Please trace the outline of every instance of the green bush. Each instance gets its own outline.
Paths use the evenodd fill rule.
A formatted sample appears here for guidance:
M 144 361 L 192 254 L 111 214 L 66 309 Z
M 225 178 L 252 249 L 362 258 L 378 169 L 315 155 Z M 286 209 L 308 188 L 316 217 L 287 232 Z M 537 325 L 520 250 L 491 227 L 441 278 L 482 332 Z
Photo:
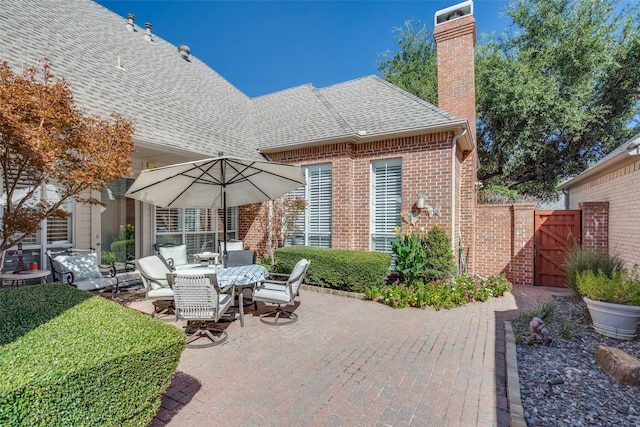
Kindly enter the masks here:
M 577 284 L 578 275 L 583 272 L 590 271 L 596 275 L 601 270 L 604 275 L 610 277 L 614 271 L 621 271 L 624 266 L 624 262 L 616 255 L 610 255 L 601 251 L 588 250 L 584 250 L 581 245 L 575 245 L 565 253 L 564 264 L 567 282 L 577 298 L 581 298 L 583 296 L 579 290 Z
M 431 282 L 436 280 L 440 280 L 452 277 L 456 273 L 455 260 L 451 245 L 451 241 L 444 230 L 437 226 L 433 226 L 428 233 L 425 242 L 425 251 L 424 270 L 423 277 L 425 282 Z
M 101 253 L 101 264 L 106 265 L 117 262 L 118 260 L 116 254 L 112 252 L 108 251 L 104 251 L 102 252 Z
M 601 269 L 596 273 L 590 270 L 577 273 L 577 288 L 580 294 L 592 300 L 610 303 L 627 305 L 640 306 L 640 280 L 637 275 L 637 268 L 636 267 L 630 272 L 623 270 L 615 270 L 608 274 Z
M 176 370 L 184 345 L 184 333 L 177 328 L 98 296 L 59 283 L 7 289 L 0 292 L 0 425 L 23 426 L 98 426 L 143 426 L 149 423 L 159 408 L 161 395 L 168 386 Z
M 426 235 L 423 228 L 419 231 L 410 231 L 402 235 L 400 228 L 396 229 L 396 239 L 391 245 L 392 250 L 396 257 L 395 269 L 401 274 L 405 283 L 411 285 L 450 278 L 455 274 L 455 258 L 451 246 L 451 242 L 443 229 L 437 226 L 433 226 Z
M 120 262 L 124 262 L 128 259 L 135 259 L 135 240 L 121 240 L 119 241 L 114 241 L 111 245 L 111 252 L 115 253 L 116 260 Z
M 287 274 L 291 272 L 295 264 L 302 258 L 308 259 L 311 263 L 304 283 L 316 286 L 361 293 L 367 288 L 373 286 L 382 286 L 389 271 L 391 256 L 380 252 L 359 251 L 342 249 L 333 249 L 305 246 L 291 246 L 275 250 L 276 272 Z

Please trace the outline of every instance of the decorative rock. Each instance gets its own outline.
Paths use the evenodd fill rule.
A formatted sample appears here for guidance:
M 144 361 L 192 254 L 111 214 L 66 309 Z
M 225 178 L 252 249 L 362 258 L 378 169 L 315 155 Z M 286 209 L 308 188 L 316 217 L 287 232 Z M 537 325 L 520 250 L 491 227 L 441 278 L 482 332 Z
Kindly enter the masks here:
M 640 361 L 634 357 L 617 348 L 609 347 L 600 345 L 597 349 L 596 354 L 596 362 L 603 370 L 620 384 L 635 386 L 640 386 Z

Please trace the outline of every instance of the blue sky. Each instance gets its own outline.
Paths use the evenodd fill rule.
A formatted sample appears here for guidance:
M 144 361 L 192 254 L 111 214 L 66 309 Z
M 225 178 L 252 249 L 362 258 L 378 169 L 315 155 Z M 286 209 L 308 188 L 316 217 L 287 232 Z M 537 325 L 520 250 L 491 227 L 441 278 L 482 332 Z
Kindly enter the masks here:
M 397 51 L 393 29 L 404 26 L 406 20 L 418 19 L 432 27 L 435 12 L 456 4 L 461 1 L 370 1 L 362 0 L 340 1 L 257 1 L 174 0 L 153 1 L 98 0 L 97 2 L 124 18 L 131 12 L 136 16 L 135 23 L 142 28 L 145 22 L 151 23 L 153 33 L 175 45 L 185 44 L 190 47 L 191 53 L 207 64 L 248 96 L 254 97 L 309 83 L 321 88 L 349 80 L 378 73 L 376 64 L 380 53 L 388 50 Z M 475 0 L 474 7 L 479 42 L 483 33 L 503 32 L 510 22 L 502 13 L 509 2 L 500 0 Z

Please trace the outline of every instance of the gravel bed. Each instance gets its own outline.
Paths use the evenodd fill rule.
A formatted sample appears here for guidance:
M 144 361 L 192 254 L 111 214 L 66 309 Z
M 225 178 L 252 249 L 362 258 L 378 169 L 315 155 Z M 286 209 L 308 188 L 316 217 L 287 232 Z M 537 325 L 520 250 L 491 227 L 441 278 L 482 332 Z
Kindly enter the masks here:
M 602 371 L 595 361 L 596 348 L 600 345 L 616 347 L 640 359 L 640 338 L 629 341 L 611 339 L 597 334 L 593 331 L 586 305 L 572 297 L 554 296 L 552 300 L 541 302 L 534 311 L 523 313 L 511 321 L 517 341 L 517 357 L 521 396 L 527 426 L 640 426 L 640 388 L 620 385 Z M 525 343 L 530 333 L 529 324 L 532 318 L 554 306 L 552 312 L 543 320 L 553 340 L 550 346 Z

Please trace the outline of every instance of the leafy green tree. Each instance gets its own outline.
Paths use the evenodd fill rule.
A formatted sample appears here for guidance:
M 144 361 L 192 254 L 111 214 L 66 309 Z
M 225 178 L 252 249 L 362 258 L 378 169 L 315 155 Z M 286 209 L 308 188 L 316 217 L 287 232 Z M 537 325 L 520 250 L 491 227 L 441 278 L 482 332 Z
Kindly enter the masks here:
M 518 0 L 505 12 L 513 21 L 513 32 L 479 46 L 476 52 L 476 71 L 478 126 L 478 148 L 481 164 L 478 178 L 488 184 L 502 184 L 519 192 L 547 199 L 554 198 L 559 180 L 580 172 L 634 134 L 633 118 L 639 112 L 638 93 L 640 86 L 640 46 L 639 17 L 637 7 L 620 7 L 617 0 Z
M 419 21 L 414 22 L 410 20 L 405 22 L 405 28 L 394 27 L 395 39 L 400 48 L 399 52 L 387 51 L 381 54 L 378 64 L 378 69 L 385 80 L 435 105 L 438 101 L 437 68 L 437 58 L 436 47 L 432 37 L 433 32 Z
M 505 9 L 506 16 L 512 20 L 510 31 L 478 44 L 476 51 L 476 95 L 478 147 L 481 168 L 477 177 L 487 185 L 503 185 L 520 193 L 544 199 L 556 198 L 556 186 L 560 180 L 578 173 L 639 131 L 635 120 L 640 112 L 640 15 L 638 4 L 626 5 L 616 0 L 518 0 Z M 385 79 L 434 104 L 437 98 L 436 53 L 431 31 L 425 27 L 415 30 L 410 22 L 404 30 L 399 30 L 396 38 L 400 51 L 396 53 L 386 52 L 379 63 L 379 70 Z

